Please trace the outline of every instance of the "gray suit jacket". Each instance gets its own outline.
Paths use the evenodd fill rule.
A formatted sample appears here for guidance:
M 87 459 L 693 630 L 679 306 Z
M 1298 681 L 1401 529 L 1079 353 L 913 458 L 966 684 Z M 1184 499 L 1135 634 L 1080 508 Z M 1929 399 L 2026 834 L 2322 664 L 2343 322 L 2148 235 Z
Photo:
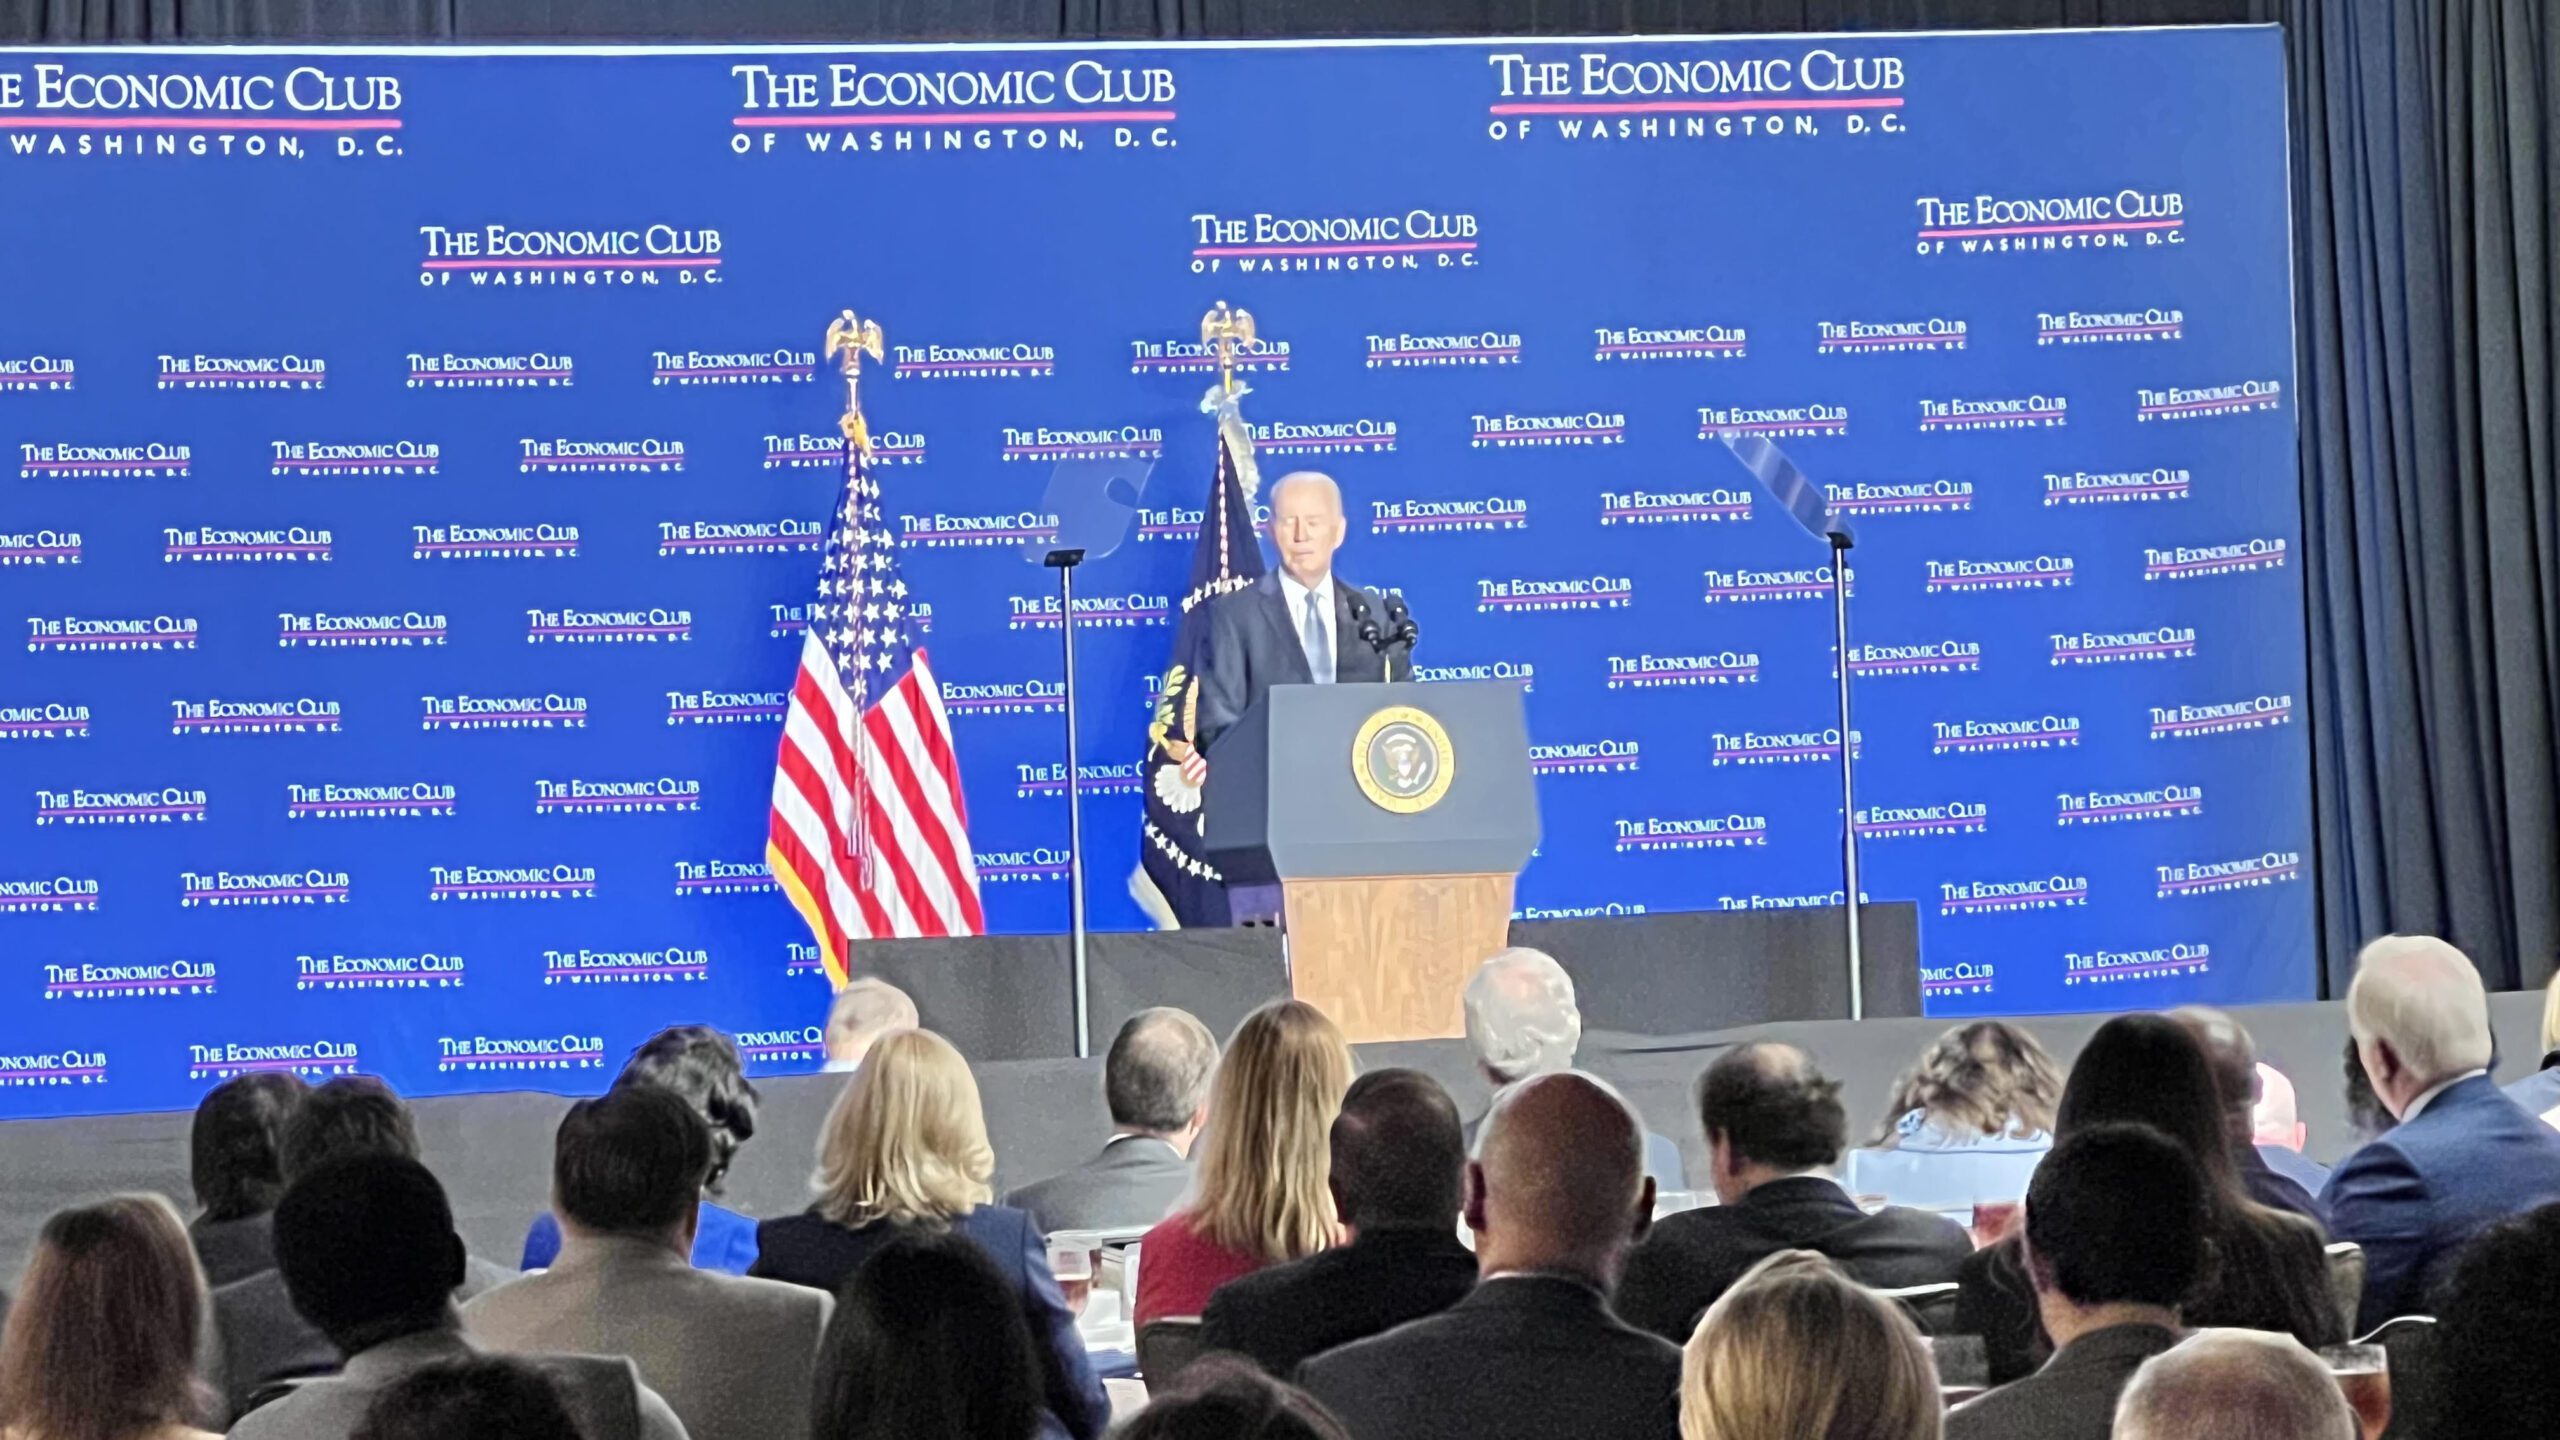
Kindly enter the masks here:
M 275 1382 L 336 1372 L 343 1361 L 333 1344 L 295 1310 L 279 1272 L 271 1268 L 211 1291 L 211 1321 L 202 1349 L 206 1380 L 219 1392 L 223 1420 L 243 1414 L 252 1395 Z M 514 1279 L 514 1273 L 473 1256 L 455 1299 L 464 1300 Z
M 2084 1335 L 2059 1351 L 2037 1372 L 1992 1391 L 1949 1412 L 1945 1425 L 1946 1440 L 2109 1440 L 2118 1399 L 2142 1362 L 2171 1348 L 2181 1338 L 2176 1332 L 2150 1325 L 2119 1325 Z
M 824 1292 L 777 1281 L 739 1277 L 694 1269 L 686 1257 L 646 1240 L 570 1237 L 552 1267 L 485 1293 L 462 1309 L 465 1330 L 474 1340 L 495 1351 L 528 1354 L 557 1351 L 630 1358 L 645 1383 L 665 1398 L 694 1440 L 804 1440 L 808 1433 L 815 1363 L 834 1301 Z
M 350 1359 L 340 1375 L 307 1381 L 286 1395 L 237 1420 L 228 1433 L 232 1440 L 349 1440 L 376 1395 L 417 1370 L 480 1353 L 458 1330 L 441 1329 L 414 1334 L 370 1348 Z M 640 1383 L 628 1359 L 551 1354 L 535 1361 L 556 1383 L 585 1440 L 688 1440 L 686 1429 L 661 1397 Z
M 1039 1231 L 1134 1229 L 1148 1227 L 1163 1219 L 1182 1198 L 1193 1179 L 1192 1165 L 1167 1142 L 1150 1136 L 1131 1135 L 1116 1138 L 1092 1159 L 1077 1168 L 1010 1192 L 1002 1203 L 1028 1212 Z

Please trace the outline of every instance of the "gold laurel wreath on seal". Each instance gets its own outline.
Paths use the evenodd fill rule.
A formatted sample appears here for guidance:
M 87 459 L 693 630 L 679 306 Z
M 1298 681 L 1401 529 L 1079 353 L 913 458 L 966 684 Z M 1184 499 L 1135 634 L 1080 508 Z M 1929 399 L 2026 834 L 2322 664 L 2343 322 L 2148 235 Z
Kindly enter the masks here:
M 1374 804 L 1395 814 L 1417 814 L 1434 806 L 1447 794 L 1455 774 L 1456 756 L 1449 734 L 1435 717 L 1413 706 L 1397 705 L 1381 708 L 1366 719 L 1356 733 L 1351 748 L 1352 773 L 1363 794 Z M 1396 724 L 1407 724 L 1420 732 L 1434 747 L 1437 762 L 1432 780 L 1421 791 L 1409 796 L 1398 795 L 1382 784 L 1373 772 L 1370 763 L 1371 745 L 1382 731 Z

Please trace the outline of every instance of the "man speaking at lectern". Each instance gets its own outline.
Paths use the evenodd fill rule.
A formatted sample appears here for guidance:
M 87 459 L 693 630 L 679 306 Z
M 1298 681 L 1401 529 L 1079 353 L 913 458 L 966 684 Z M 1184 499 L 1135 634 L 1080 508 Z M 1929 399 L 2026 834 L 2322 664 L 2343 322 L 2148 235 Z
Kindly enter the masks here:
M 1272 537 L 1280 565 L 1250 586 L 1211 601 L 1200 687 L 1200 735 L 1213 754 L 1216 739 L 1275 684 L 1378 682 L 1387 679 L 1391 656 L 1399 676 L 1408 671 L 1414 630 L 1400 600 L 1371 594 L 1335 575 L 1332 562 L 1347 530 L 1340 489 L 1332 478 L 1315 471 L 1297 471 L 1279 478 L 1270 492 Z

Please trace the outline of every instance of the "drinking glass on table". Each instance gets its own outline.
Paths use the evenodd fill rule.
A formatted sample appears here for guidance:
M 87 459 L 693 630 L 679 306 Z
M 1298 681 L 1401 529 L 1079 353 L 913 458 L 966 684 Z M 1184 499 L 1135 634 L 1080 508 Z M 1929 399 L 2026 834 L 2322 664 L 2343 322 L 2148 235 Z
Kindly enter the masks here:
M 1080 1318 L 1087 1308 L 1094 1279 L 1094 1253 L 1091 1237 L 1071 1232 L 1060 1232 L 1049 1237 L 1047 1247 L 1050 1269 L 1071 1312 Z
M 2392 1411 L 2388 1352 L 2378 1344 L 2346 1344 L 2327 1347 L 2317 1352 L 2356 1415 L 2363 1440 L 2379 1440 L 2389 1423 Z

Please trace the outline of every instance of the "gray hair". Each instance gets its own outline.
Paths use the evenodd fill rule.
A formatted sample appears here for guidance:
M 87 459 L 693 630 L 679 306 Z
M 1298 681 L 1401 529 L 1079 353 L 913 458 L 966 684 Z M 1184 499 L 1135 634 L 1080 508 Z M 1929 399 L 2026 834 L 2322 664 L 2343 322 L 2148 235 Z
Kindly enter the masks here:
M 2234 1329 L 2207 1329 L 2143 1363 L 2122 1394 L 2114 1419 L 2115 1440 L 2354 1440 L 2360 1432 L 2353 1412 L 2323 1363 L 2288 1335 Z
M 1269 502 L 1276 507 L 1284 490 L 1297 485 L 1309 485 L 1319 488 L 1329 496 L 1333 510 L 1339 512 L 1344 508 L 1339 484 L 1330 476 L 1320 471 L 1299 470 L 1284 475 L 1274 482 L 1269 492 Z
M 1527 1077 L 1566 1070 L 1572 1066 L 1583 1028 L 1571 977 L 1551 956 L 1534 949 L 1516 946 L 1498 953 L 1479 966 L 1463 993 L 1466 1035 L 1481 1068 L 1498 1084 L 1509 1085 Z
M 826 1048 L 830 1059 L 858 1059 L 882 1035 L 892 1030 L 918 1028 L 921 1019 L 913 999 L 901 988 L 875 977 L 860 977 L 851 981 L 833 997 L 826 1025 Z
M 2458 948 L 2434 937 L 2385 935 L 2362 949 L 2347 999 L 2349 1026 L 2358 1041 L 2380 1040 L 2389 1044 L 2412 1075 L 2430 1083 L 2489 1065 L 2494 1051 L 2484 987 L 2476 967 Z
M 1107 1052 L 1104 1071 L 1107 1104 L 1114 1124 L 1153 1133 L 1168 1133 L 1183 1129 L 1205 1102 L 1220 1055 L 1214 1035 L 1196 1017 L 1178 1008 L 1161 1007 L 1140 1011 L 1123 1024 Z

